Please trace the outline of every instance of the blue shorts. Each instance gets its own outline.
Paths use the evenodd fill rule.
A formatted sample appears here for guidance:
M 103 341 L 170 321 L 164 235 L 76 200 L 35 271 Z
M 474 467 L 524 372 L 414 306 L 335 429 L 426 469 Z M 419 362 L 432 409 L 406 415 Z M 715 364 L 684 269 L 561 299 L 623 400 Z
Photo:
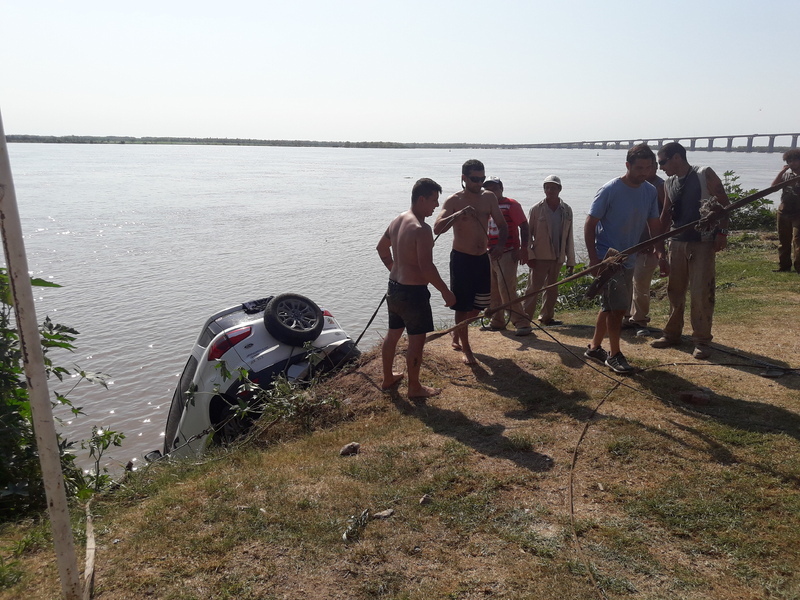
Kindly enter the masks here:
M 404 285 L 389 279 L 387 295 L 387 303 L 389 318 L 389 329 L 406 329 L 409 335 L 425 334 L 434 330 L 433 319 L 430 304 L 431 295 L 427 285 Z
M 479 311 L 489 307 L 491 292 L 491 265 L 488 253 L 476 256 L 464 253 L 453 249 L 450 255 L 450 274 L 451 288 L 456 298 L 456 302 L 450 309 L 461 312 L 471 312 L 475 310 Z

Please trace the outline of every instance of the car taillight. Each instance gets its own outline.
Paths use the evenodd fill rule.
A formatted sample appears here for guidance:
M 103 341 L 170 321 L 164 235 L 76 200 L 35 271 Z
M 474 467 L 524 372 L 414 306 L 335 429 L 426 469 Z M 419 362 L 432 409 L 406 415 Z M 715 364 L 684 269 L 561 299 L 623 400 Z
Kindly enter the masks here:
M 216 360 L 220 358 L 229 350 L 237 344 L 251 335 L 252 328 L 249 326 L 236 329 L 231 331 L 219 338 L 211 345 L 208 356 L 208 361 Z
M 323 316 L 331 317 L 333 318 L 332 312 L 331 314 L 328 310 L 323 310 Z

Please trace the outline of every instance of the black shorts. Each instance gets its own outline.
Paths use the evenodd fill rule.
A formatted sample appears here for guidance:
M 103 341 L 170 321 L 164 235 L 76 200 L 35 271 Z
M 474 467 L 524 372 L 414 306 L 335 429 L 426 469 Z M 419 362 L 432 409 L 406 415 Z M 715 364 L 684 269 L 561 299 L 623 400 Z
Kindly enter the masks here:
M 456 303 L 450 308 L 460 312 L 470 312 L 474 310 L 483 310 L 489 306 L 491 293 L 491 265 L 488 253 L 479 256 L 467 254 L 453 249 L 450 255 L 450 273 L 451 289 L 456 297 Z
M 406 329 L 409 335 L 425 334 L 434 330 L 433 320 L 430 302 L 431 295 L 427 285 L 404 285 L 389 279 L 387 295 L 387 303 L 390 329 Z

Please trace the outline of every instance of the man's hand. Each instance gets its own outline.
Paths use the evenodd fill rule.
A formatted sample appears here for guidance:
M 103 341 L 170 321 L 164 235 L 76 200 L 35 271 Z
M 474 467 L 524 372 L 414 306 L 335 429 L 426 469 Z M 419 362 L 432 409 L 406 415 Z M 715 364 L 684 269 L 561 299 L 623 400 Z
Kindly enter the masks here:
M 446 291 L 443 291 L 441 294 L 447 308 L 448 307 L 453 306 L 456 302 L 456 298 L 454 294 L 450 289 L 446 289 Z
M 501 258 L 504 253 L 504 248 L 501 248 L 498 243 L 489 251 L 489 255 L 491 260 L 497 261 Z
M 661 255 L 663 256 L 659 256 L 659 264 L 658 262 L 659 269 L 659 273 L 661 277 L 669 276 L 670 272 L 669 262 L 666 256 Z

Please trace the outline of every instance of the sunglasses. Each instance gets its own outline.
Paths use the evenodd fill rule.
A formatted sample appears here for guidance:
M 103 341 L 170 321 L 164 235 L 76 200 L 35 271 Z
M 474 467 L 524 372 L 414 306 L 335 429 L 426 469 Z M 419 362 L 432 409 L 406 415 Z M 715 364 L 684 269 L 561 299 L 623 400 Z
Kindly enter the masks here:
M 471 182 L 476 183 L 483 183 L 487 177 L 483 176 L 467 176 L 467 177 Z
M 672 157 L 670 157 L 662 160 L 658 160 L 658 165 L 662 167 L 670 160 L 671 160 Z

